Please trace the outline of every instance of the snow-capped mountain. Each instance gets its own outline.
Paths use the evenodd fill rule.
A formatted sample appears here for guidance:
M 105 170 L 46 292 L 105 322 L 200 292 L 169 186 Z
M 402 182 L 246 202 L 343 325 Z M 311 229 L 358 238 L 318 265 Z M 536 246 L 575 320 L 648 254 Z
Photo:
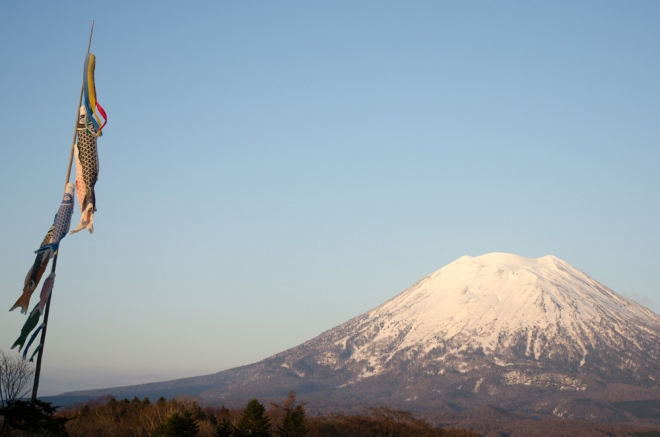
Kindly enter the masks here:
M 328 366 L 345 366 L 350 362 L 363 364 L 359 379 L 385 372 L 393 361 L 426 360 L 429 369 L 456 370 L 463 373 L 490 364 L 503 367 L 522 362 L 540 367 L 551 366 L 578 373 L 595 373 L 605 378 L 628 381 L 660 378 L 658 363 L 660 356 L 660 317 L 641 305 L 618 294 L 553 255 L 532 259 L 510 254 L 493 253 L 477 257 L 465 256 L 424 278 L 391 300 L 305 344 L 323 351 L 317 363 Z M 289 355 L 284 364 L 295 368 L 296 353 Z
M 387 302 L 298 346 L 257 363 L 204 376 L 137 386 L 72 393 L 78 395 L 99 395 L 103 394 L 151 396 L 185 393 L 196 395 L 209 402 L 237 404 L 253 397 L 278 398 L 294 388 L 310 406 L 358 407 L 379 404 L 398 405 L 410 410 L 453 410 L 494 403 L 514 411 L 607 421 L 620 420 L 624 413 L 612 405 L 600 403 L 641 399 L 660 399 L 660 316 L 615 292 L 554 256 L 532 259 L 510 254 L 492 253 L 476 257 L 464 256 L 424 278 Z

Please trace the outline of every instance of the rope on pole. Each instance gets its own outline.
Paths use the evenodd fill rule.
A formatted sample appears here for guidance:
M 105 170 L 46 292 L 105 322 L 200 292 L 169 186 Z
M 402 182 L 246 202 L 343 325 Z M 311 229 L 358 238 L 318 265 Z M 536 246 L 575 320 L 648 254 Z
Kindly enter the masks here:
M 38 353 L 33 382 L 31 401 L 33 404 L 37 400 L 37 396 L 45 341 L 48 324 L 49 311 L 52 298 L 52 291 L 48 298 L 45 310 L 44 317 L 43 327 L 40 340 L 40 348 Z M 84 82 L 81 86 L 79 101 L 76 110 L 76 114 L 73 137 L 64 188 L 66 191 L 66 185 L 69 183 L 77 137 L 77 131 L 79 111 L 82 102 L 84 87 Z M 88 43 L 87 54 L 90 54 L 94 25 L 94 21 L 92 21 Z M 57 251 L 54 255 L 51 270 L 54 273 L 56 269 L 59 252 L 59 247 Z

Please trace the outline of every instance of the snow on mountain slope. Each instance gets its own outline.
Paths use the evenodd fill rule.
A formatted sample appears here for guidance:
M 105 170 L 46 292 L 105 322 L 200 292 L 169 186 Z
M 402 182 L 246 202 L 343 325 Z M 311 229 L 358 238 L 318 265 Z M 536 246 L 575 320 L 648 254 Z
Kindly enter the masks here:
M 541 366 L 553 364 L 565 370 L 579 371 L 589 369 L 603 375 L 609 373 L 627 373 L 624 379 L 659 378 L 657 365 L 648 367 L 649 360 L 658 360 L 660 353 L 660 317 L 644 307 L 616 293 L 565 262 L 553 256 L 531 259 L 511 254 L 492 253 L 477 257 L 464 256 L 421 280 L 405 291 L 384 304 L 329 331 L 303 345 L 322 351 L 317 363 L 341 368 L 351 363 L 362 363 L 361 378 L 379 374 L 392 365 L 394 358 L 439 363 L 463 373 L 488 363 L 503 366 L 523 362 Z M 283 365 L 293 367 L 297 354 L 292 354 Z

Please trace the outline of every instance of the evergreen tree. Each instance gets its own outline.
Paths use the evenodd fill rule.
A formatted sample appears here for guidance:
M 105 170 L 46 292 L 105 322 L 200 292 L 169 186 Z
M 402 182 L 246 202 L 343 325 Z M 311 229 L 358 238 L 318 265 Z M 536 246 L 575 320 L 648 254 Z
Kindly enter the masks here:
M 305 413 L 303 405 L 298 406 L 288 410 L 280 425 L 278 427 L 276 434 L 279 437 L 302 437 L 308 435 L 309 430 L 305 425 Z
M 253 400 L 249 401 L 245 409 L 238 420 L 234 429 L 234 437 L 272 437 L 269 430 L 270 426 L 270 420 L 265 414 L 265 407 L 254 398 Z
M 233 428 L 230 422 L 227 417 L 224 417 L 218 425 L 215 430 L 213 437 L 233 437 Z
M 171 414 L 160 427 L 159 431 L 160 435 L 166 436 L 187 437 L 193 437 L 199 435 L 199 426 L 197 422 L 190 411 L 186 410 L 182 414 L 176 413 Z
M 62 417 L 56 417 L 55 414 L 57 407 L 52 407 L 51 403 L 38 400 L 34 403 L 18 400 L 9 400 L 4 406 L 0 408 L 0 416 L 3 416 L 3 425 L 0 431 L 4 435 L 14 435 L 11 430 L 19 431 L 23 431 L 24 435 L 35 435 L 33 433 L 40 435 L 67 436 L 65 425 L 69 419 Z

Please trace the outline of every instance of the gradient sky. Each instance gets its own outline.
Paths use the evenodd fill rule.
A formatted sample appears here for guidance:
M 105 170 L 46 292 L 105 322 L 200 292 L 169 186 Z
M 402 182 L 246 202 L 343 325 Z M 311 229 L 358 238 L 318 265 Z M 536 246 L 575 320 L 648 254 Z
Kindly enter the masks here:
M 90 23 L 96 21 L 92 51 L 97 57 L 96 92 L 110 119 L 99 144 L 100 164 L 94 234 L 80 233 L 63 240 L 52 304 L 40 394 L 128 384 L 204 374 L 252 363 L 305 341 L 393 297 L 419 279 L 462 256 L 505 251 L 532 258 L 554 254 L 618 292 L 660 311 L 659 150 L 660 120 L 660 2 L 626 1 L 536 2 L 239 1 L 157 2 L 1 2 L 0 9 L 0 179 L 2 183 L 0 236 L 0 348 L 8 350 L 26 319 L 18 311 L 6 312 L 21 293 L 24 277 L 60 203 Z

